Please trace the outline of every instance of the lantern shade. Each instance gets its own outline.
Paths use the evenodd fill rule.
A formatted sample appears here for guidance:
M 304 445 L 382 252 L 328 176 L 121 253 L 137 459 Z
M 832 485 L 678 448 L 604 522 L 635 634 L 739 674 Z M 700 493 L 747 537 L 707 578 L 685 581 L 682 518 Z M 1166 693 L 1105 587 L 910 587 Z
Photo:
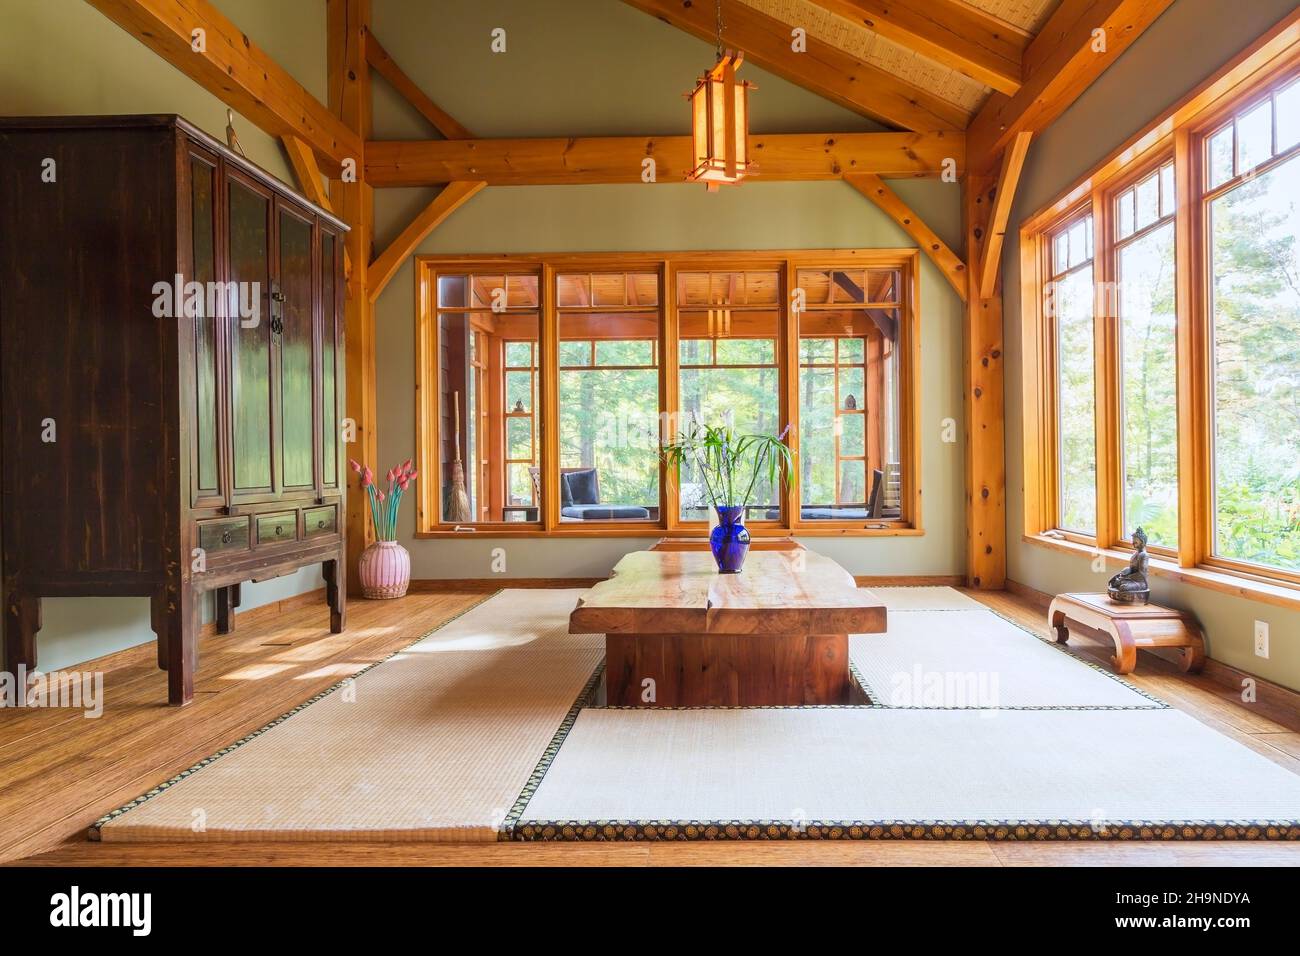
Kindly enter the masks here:
M 736 80 L 736 72 L 744 58 L 729 51 L 712 70 L 703 75 L 691 95 L 693 166 L 686 180 L 706 183 L 711 192 L 720 184 L 738 184 L 753 168 L 747 153 L 747 103 L 748 83 Z

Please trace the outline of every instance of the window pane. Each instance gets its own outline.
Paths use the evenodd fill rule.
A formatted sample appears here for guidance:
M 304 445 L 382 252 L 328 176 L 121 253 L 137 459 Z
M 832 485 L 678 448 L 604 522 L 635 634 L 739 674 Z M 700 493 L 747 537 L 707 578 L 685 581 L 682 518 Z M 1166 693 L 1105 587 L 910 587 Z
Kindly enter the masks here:
M 562 361 L 567 367 L 559 375 L 559 445 L 560 521 L 567 524 L 619 521 L 650 521 L 659 519 L 659 380 L 653 340 L 644 336 L 659 334 L 660 322 L 656 313 L 611 310 L 603 313 L 558 313 Z M 593 292 L 597 306 L 623 300 L 631 280 L 622 273 L 593 276 Z M 564 342 L 565 336 L 594 336 L 596 365 L 590 362 L 591 340 Z
M 830 338 L 806 338 L 800 340 L 800 364 L 835 364 L 835 340 Z
M 1067 233 L 1063 232 L 1056 236 L 1053 245 L 1053 266 L 1052 271 L 1054 275 L 1065 272 L 1069 266 L 1068 260 L 1069 238 Z
M 1135 219 L 1135 194 L 1133 189 L 1127 189 L 1119 198 L 1118 206 L 1119 210 L 1119 238 L 1126 238 L 1136 232 Z
M 1277 143 L 1278 152 L 1282 153 L 1300 143 L 1300 81 L 1296 81 L 1276 95 Z
M 1209 139 L 1209 162 L 1210 168 L 1209 187 L 1213 188 L 1233 178 L 1233 126 L 1230 124 Z
M 712 363 L 712 341 L 705 339 L 690 339 L 682 338 L 679 342 L 679 365 L 707 365 Z
M 1300 360 L 1300 292 L 1296 281 L 1300 263 L 1300 161 L 1295 158 L 1215 199 L 1210 210 L 1211 251 L 1213 259 L 1213 368 L 1215 554 L 1290 571 L 1300 571 Z
M 538 521 L 538 514 L 510 510 L 523 503 L 528 464 L 536 464 L 535 374 L 532 370 L 502 368 L 507 362 L 527 366 L 535 353 L 540 320 L 537 313 L 512 313 L 506 316 L 483 311 L 441 312 L 438 317 L 439 375 L 439 461 L 442 492 L 441 520 L 449 523 Z M 470 276 L 471 301 L 482 291 L 490 302 L 493 289 L 507 289 L 503 276 L 483 280 Z M 505 467 L 507 458 L 522 459 L 523 469 Z M 503 386 L 494 383 L 504 383 L 504 407 L 492 390 Z M 526 290 L 526 282 L 515 287 Z
M 644 340 L 614 341 L 601 340 L 596 342 L 596 364 L 604 366 L 617 365 L 650 366 L 654 365 L 654 342 Z
M 847 310 L 836 314 L 836 326 L 849 325 L 853 334 L 830 340 L 820 337 L 824 313 L 808 313 L 800 318 L 801 329 L 817 337 L 801 338 L 801 356 L 819 355 L 819 365 L 801 361 L 799 384 L 800 454 L 801 521 L 833 520 L 863 522 L 872 519 L 897 519 L 901 514 L 898 489 L 901 472 L 898 448 L 898 392 L 897 315 L 890 311 Z M 877 479 L 881 489 L 875 509 L 868 508 Z M 893 493 L 885 494 L 886 473 L 894 477 Z M 837 351 L 828 350 L 822 343 L 837 343 Z
M 1271 99 L 1260 104 L 1241 116 L 1237 122 L 1238 172 L 1243 174 L 1269 158 L 1272 154 L 1272 104 Z
M 1144 528 L 1151 544 L 1176 549 L 1178 525 L 1177 496 L 1178 459 L 1174 227 L 1168 222 L 1119 251 L 1120 288 L 1119 293 L 1122 368 L 1121 403 L 1123 422 L 1124 502 L 1123 534 L 1127 538 L 1138 525 Z
M 830 302 L 831 290 L 831 278 L 829 270 L 798 270 L 796 279 L 798 288 L 804 291 L 806 304 L 811 305 L 826 304 Z
M 1159 218 L 1159 183 L 1156 175 L 1151 175 L 1138 184 L 1136 188 L 1136 228 L 1140 230 L 1150 225 Z
M 467 277 L 462 275 L 447 275 L 438 277 L 438 306 L 443 307 L 462 308 L 467 305 L 468 285 Z
M 1087 260 L 1090 256 L 1090 250 L 1091 216 L 1074 224 L 1068 231 L 1069 243 L 1069 267 L 1073 268 Z
M 1089 266 L 1071 273 L 1057 282 L 1053 297 L 1056 314 L 1058 381 L 1058 448 L 1059 522 L 1063 529 L 1091 533 L 1095 530 L 1096 484 L 1094 363 L 1092 270 Z
M 507 371 L 505 375 L 506 385 L 506 403 L 509 410 L 519 412 L 530 412 L 534 410 L 534 375 L 530 372 Z
M 774 364 L 775 344 L 774 339 L 719 339 L 716 344 L 716 362 L 721 365 Z
M 533 368 L 533 343 L 527 342 L 508 342 L 505 346 L 505 363 L 507 367 L 518 368 Z
M 559 363 L 561 367 L 583 366 L 591 366 L 591 357 L 592 343 L 588 340 L 580 340 L 578 341 L 561 341 L 559 345 Z

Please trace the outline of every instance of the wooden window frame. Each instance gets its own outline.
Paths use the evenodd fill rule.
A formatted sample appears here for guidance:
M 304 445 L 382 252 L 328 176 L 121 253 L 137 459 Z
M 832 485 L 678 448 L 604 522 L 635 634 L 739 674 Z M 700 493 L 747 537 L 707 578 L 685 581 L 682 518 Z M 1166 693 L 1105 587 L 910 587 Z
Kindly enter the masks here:
M 1114 206 L 1118 195 L 1172 159 L 1177 200 L 1174 216 L 1178 425 L 1178 549 L 1151 549 L 1154 573 L 1287 607 L 1300 607 L 1300 573 L 1223 558 L 1213 554 L 1212 369 L 1212 328 L 1207 203 L 1241 183 L 1240 174 L 1210 190 L 1207 180 L 1207 141 L 1229 121 L 1300 77 L 1300 14 L 1286 18 L 1091 171 L 1083 180 L 1024 221 L 1020 230 L 1024 479 L 1023 540 L 1066 551 L 1126 559 L 1131 550 L 1124 533 L 1118 313 L 1111 293 L 1093 297 L 1106 308 L 1095 319 L 1097 474 L 1097 533 L 1091 537 L 1064 533 L 1057 527 L 1056 438 L 1053 421 L 1055 344 L 1042 305 L 1050 252 L 1047 239 L 1061 223 L 1091 210 L 1094 217 L 1094 281 L 1104 290 L 1116 288 L 1118 246 L 1131 242 L 1139 233 L 1119 240 Z M 1249 174 L 1255 176 L 1300 155 L 1300 145 L 1257 165 Z
M 867 537 L 921 535 L 920 406 L 919 251 L 913 248 L 900 249 L 558 254 L 459 256 L 416 256 L 416 385 L 415 446 L 422 478 L 417 496 L 416 538 L 491 537 L 619 537 L 706 536 L 706 522 L 680 520 L 678 490 L 660 462 L 660 515 L 657 521 L 601 521 L 594 528 L 560 520 L 559 484 L 547 477 L 559 467 L 559 405 L 559 313 L 555 288 L 560 273 L 656 272 L 660 278 L 659 298 L 660 332 L 658 343 L 661 421 L 676 421 L 679 408 L 677 274 L 689 271 L 777 270 L 781 283 L 776 351 L 779 418 L 790 426 L 786 441 L 798 455 L 798 324 L 789 293 L 798 269 L 894 269 L 900 272 L 898 303 L 890 303 L 899 316 L 898 410 L 901 469 L 900 517 L 870 522 L 804 521 L 800 517 L 798 474 L 781 487 L 781 518 L 749 526 L 755 537 L 818 536 Z M 438 335 L 437 276 L 449 273 L 514 273 L 534 270 L 539 272 L 539 338 L 536 353 L 541 396 L 535 414 L 535 434 L 540 436 L 541 503 L 537 522 L 454 523 L 441 521 L 440 413 L 437 380 Z

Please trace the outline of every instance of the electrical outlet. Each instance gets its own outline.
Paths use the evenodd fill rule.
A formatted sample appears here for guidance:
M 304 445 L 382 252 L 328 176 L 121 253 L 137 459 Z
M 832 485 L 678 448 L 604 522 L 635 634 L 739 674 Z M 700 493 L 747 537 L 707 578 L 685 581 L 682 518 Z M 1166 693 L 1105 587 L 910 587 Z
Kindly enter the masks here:
M 1268 622 L 1256 620 L 1254 624 L 1255 655 L 1267 659 L 1269 656 L 1269 626 Z

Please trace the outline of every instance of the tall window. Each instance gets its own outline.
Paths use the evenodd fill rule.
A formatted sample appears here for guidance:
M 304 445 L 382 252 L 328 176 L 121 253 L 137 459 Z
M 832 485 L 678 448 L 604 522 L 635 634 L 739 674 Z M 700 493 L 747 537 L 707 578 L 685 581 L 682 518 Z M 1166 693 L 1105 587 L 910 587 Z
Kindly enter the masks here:
M 1279 54 L 1272 33 L 1162 118 L 1108 159 L 1082 184 L 1024 222 L 1021 232 L 1023 298 L 1025 532 L 1074 545 L 1123 548 L 1138 525 L 1145 530 L 1159 570 L 1167 560 L 1192 571 L 1183 579 L 1276 595 L 1278 585 L 1300 589 L 1300 39 Z
M 901 470 L 898 435 L 899 317 L 900 274 L 897 270 L 829 269 L 797 271 L 797 286 L 803 297 L 803 310 L 799 316 L 799 467 L 801 482 L 801 519 L 808 521 L 864 521 L 898 517 Z
M 659 342 L 661 330 L 659 276 L 656 272 L 617 272 L 609 273 L 560 273 L 556 278 L 559 340 L 559 484 L 561 492 L 560 522 L 658 521 L 660 507 L 659 424 Z
M 538 521 L 535 498 L 521 479 L 521 471 L 538 461 L 534 411 L 537 404 L 536 355 L 539 326 L 538 272 L 485 274 L 458 272 L 437 276 L 438 409 L 440 446 L 438 454 L 441 520 L 452 524 Z
M 1244 110 L 1207 138 L 1207 218 L 1211 279 L 1213 462 L 1213 549 L 1216 556 L 1300 572 L 1300 151 L 1300 80 Z
M 1063 226 L 1049 241 L 1051 269 L 1047 290 L 1047 311 L 1054 321 L 1056 348 L 1056 387 L 1057 483 L 1059 507 L 1058 525 L 1065 530 L 1093 534 L 1096 526 L 1096 436 L 1095 427 L 1093 217 L 1088 213 Z
M 777 333 L 781 316 L 780 273 L 776 269 L 759 271 L 687 272 L 678 273 L 679 386 L 680 424 L 683 428 L 693 421 L 705 424 L 729 423 L 738 433 L 778 434 L 784 429 L 779 419 L 779 371 L 777 363 Z M 689 466 L 683 468 L 679 490 L 679 514 L 682 521 L 705 520 L 709 514 L 702 481 Z M 760 476 L 746 521 L 777 520 L 780 516 L 779 489 Z
M 1121 445 L 1123 529 L 1143 527 L 1153 548 L 1177 549 L 1178 515 L 1178 447 L 1174 218 L 1176 207 L 1173 162 L 1166 163 L 1119 194 L 1115 199 L 1117 298 L 1119 320 Z

